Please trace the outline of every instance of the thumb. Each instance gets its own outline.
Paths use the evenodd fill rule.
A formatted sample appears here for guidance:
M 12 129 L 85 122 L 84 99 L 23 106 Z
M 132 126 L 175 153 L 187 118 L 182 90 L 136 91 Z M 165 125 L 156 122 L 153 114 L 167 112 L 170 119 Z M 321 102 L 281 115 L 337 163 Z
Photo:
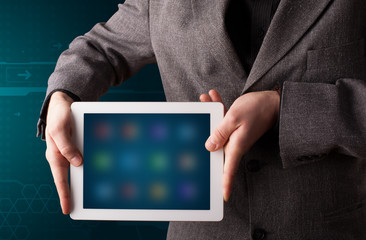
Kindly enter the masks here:
M 227 120 L 228 118 L 228 114 L 227 114 L 224 119 L 219 126 L 218 126 L 207 140 L 205 144 L 207 150 L 210 151 L 215 151 L 219 149 L 223 146 L 225 145 L 233 131 L 236 129 L 236 125 L 235 125 L 231 122 Z

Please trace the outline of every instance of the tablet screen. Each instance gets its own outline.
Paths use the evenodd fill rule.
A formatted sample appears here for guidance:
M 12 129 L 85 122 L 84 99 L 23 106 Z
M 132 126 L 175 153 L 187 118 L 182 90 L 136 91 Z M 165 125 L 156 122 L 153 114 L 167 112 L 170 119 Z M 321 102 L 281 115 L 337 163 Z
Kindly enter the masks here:
M 89 113 L 84 115 L 84 154 L 83 208 L 88 209 L 148 209 L 187 210 L 210 210 L 210 154 L 205 148 L 204 144 L 210 133 L 210 114 L 124 114 L 99 114 Z

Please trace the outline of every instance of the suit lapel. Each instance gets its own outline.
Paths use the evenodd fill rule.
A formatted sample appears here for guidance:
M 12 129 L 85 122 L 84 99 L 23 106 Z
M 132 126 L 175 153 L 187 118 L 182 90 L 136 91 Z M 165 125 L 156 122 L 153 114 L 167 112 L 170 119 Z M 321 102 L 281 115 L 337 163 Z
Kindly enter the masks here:
M 273 67 L 277 62 L 281 60 L 301 38 L 321 14 L 332 0 L 281 0 L 276 13 L 273 18 L 253 66 L 243 91 L 243 93 L 246 91 Z
M 201 44 L 208 47 L 211 53 L 215 58 L 219 62 L 229 71 L 234 74 L 240 79 L 246 78 L 247 76 L 233 47 L 225 28 L 225 14 L 230 0 L 191 0 L 192 7 L 195 20 L 197 37 Z

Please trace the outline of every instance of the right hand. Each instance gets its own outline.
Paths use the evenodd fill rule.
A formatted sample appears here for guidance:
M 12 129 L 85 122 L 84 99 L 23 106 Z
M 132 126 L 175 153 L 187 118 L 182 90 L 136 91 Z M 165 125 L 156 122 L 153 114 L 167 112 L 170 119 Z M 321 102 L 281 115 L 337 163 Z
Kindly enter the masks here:
M 71 106 L 73 99 L 63 92 L 56 92 L 52 94 L 49 104 L 46 123 L 46 142 L 47 146 L 46 153 L 46 157 L 49 163 L 54 180 L 60 200 L 60 202 L 63 214 L 69 214 L 71 209 L 70 190 L 68 180 L 68 174 L 70 163 L 74 166 L 80 166 L 83 160 L 81 154 L 77 148 L 72 142 L 71 137 L 73 133 L 71 113 Z

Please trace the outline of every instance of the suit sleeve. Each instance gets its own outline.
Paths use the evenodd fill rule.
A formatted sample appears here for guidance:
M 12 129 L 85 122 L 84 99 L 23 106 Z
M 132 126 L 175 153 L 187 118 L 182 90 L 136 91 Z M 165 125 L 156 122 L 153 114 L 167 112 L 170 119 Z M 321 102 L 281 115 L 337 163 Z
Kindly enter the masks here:
M 366 81 L 354 79 L 340 79 L 334 84 L 294 82 L 285 82 L 282 89 L 282 94 L 280 114 L 279 133 L 280 152 L 284 168 L 293 167 L 304 164 L 319 161 L 326 158 L 332 154 L 341 154 L 360 159 L 366 159 Z
M 126 0 L 124 4 L 119 4 L 119 10 L 105 23 L 100 23 L 93 27 L 90 32 L 78 37 L 70 44 L 69 49 L 62 53 L 56 65 L 55 70 L 48 80 L 48 87 L 45 100 L 41 110 L 41 116 L 38 123 L 38 134 L 44 139 L 45 122 L 49 100 L 52 93 L 60 90 L 65 92 L 75 100 L 88 101 L 94 101 L 107 92 L 110 86 L 118 85 L 129 78 L 145 65 L 156 62 L 151 43 L 149 27 L 149 4 L 148 0 Z

